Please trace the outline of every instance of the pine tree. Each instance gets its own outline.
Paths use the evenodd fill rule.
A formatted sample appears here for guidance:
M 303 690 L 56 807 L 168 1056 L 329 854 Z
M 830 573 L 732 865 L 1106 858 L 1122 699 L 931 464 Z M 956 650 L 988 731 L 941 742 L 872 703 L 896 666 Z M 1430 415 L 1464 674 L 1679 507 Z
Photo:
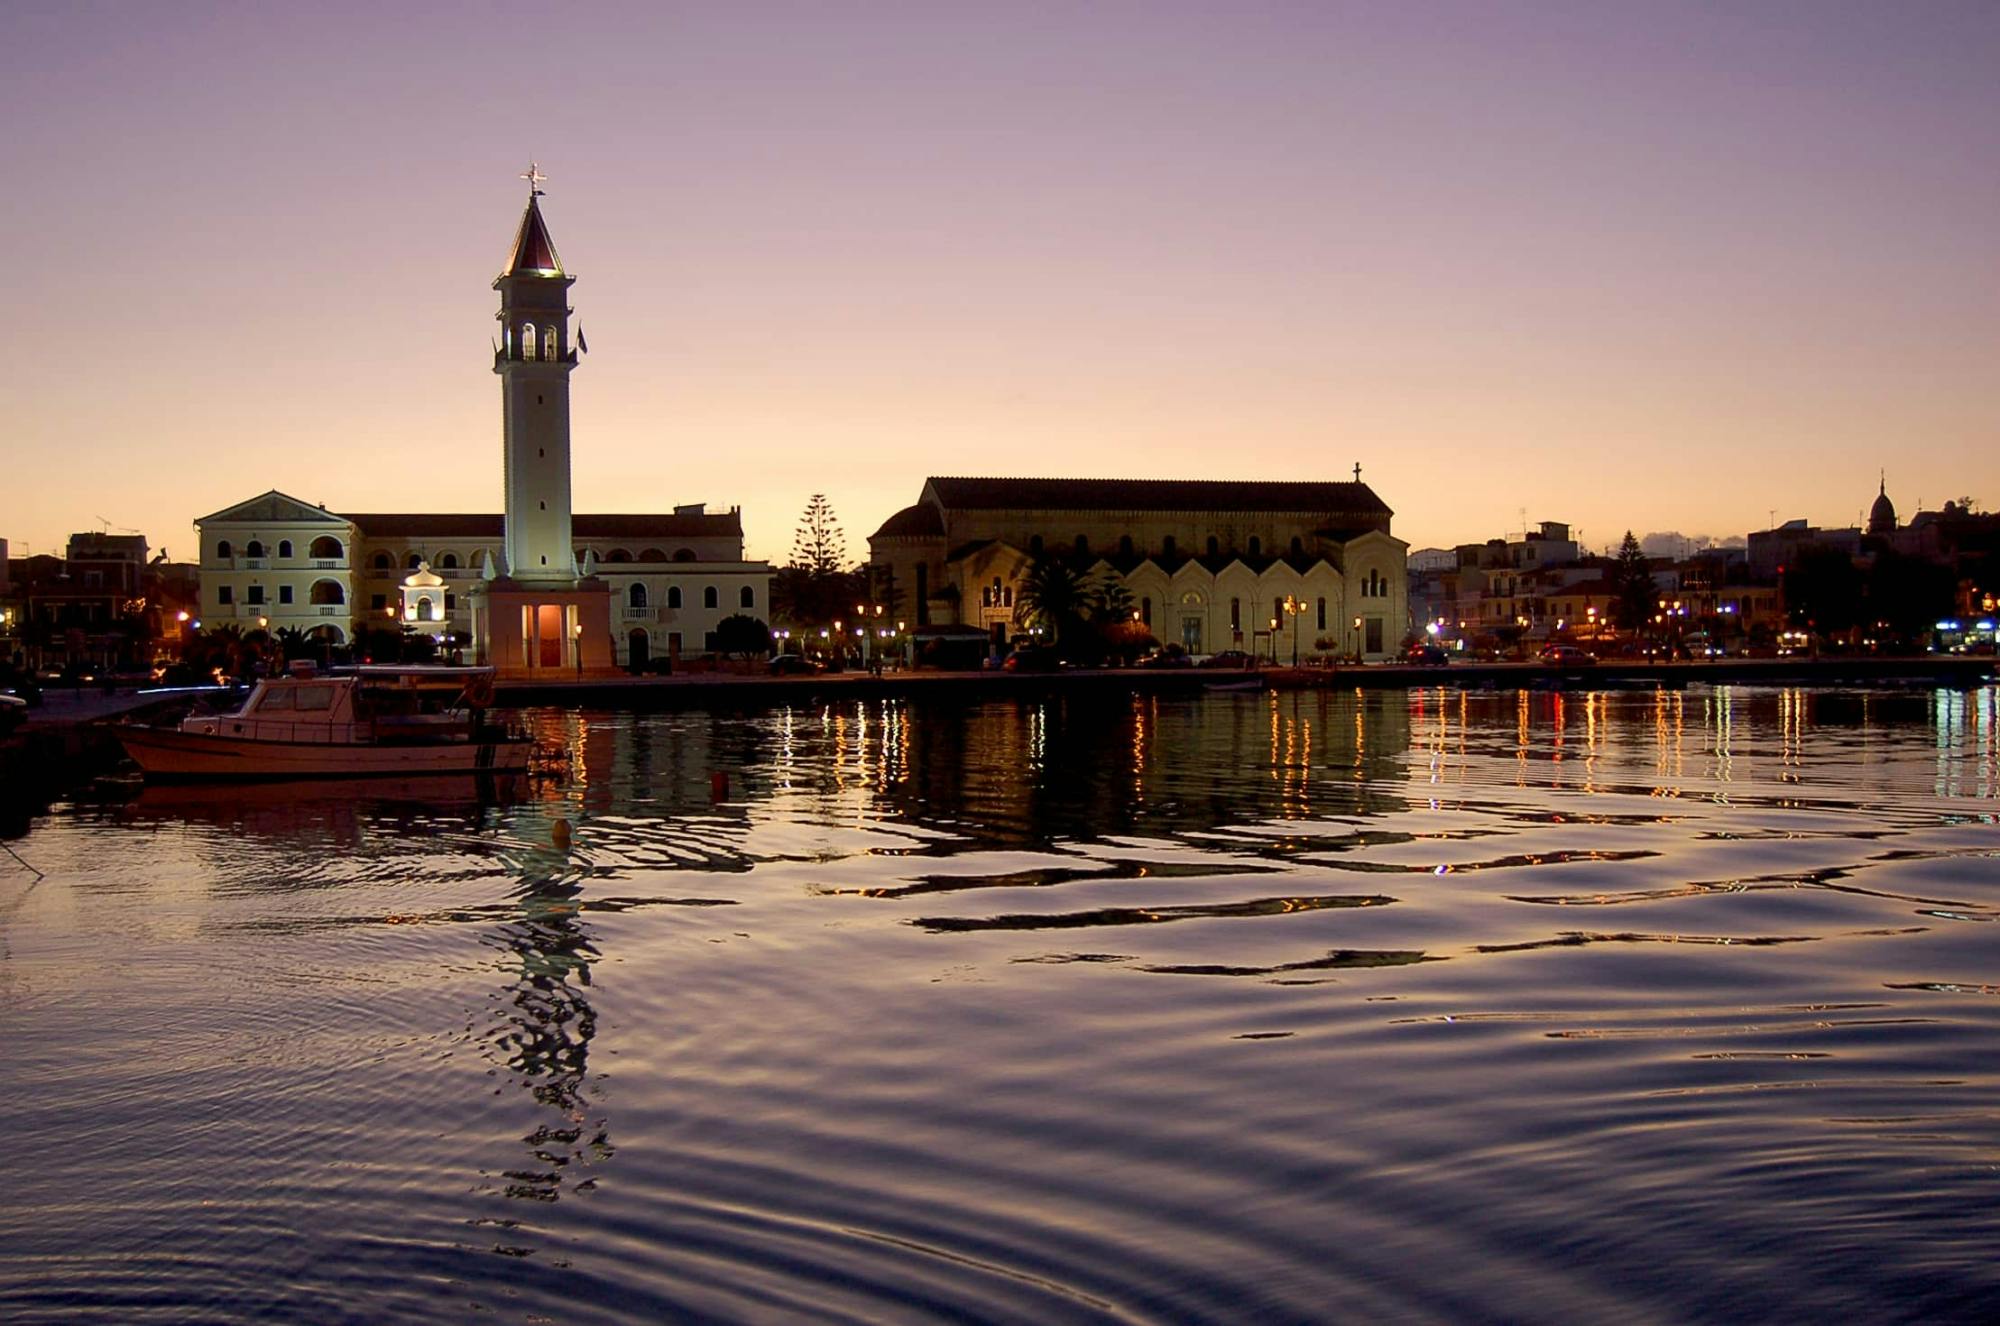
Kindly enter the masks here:
M 845 539 L 831 504 L 823 493 L 815 493 L 810 498 L 796 533 L 790 564 L 816 578 L 838 575 L 843 571 L 846 559 Z
M 1653 613 L 1655 589 L 1647 559 L 1632 531 L 1627 530 L 1613 568 L 1611 578 L 1616 597 L 1614 611 L 1616 622 L 1621 629 L 1636 630 L 1643 626 Z

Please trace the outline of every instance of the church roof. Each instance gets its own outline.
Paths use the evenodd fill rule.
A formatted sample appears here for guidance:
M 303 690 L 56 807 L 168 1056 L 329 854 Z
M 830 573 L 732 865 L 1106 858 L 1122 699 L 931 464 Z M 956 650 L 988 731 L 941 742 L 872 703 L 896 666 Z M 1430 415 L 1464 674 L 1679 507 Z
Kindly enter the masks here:
M 1365 482 L 1338 482 L 1234 480 L 1005 478 L 932 476 L 926 486 L 946 509 L 1091 510 L 1370 513 L 1386 515 L 1392 512 Z
M 510 260 L 502 275 L 564 275 L 563 270 L 539 209 L 539 192 L 531 195 L 521 221 Z
M 871 538 L 906 537 L 941 537 L 945 532 L 942 518 L 937 508 L 929 503 L 920 503 L 901 510 L 889 517 Z

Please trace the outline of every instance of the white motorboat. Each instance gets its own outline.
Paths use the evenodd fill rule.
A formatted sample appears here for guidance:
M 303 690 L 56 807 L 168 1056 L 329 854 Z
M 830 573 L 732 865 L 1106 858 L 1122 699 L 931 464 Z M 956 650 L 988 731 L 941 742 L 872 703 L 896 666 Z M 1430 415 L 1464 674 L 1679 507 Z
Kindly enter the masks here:
M 302 668 L 291 675 L 260 681 L 240 710 L 231 714 L 189 717 L 172 729 L 123 724 L 115 728 L 122 745 L 149 779 L 348 777 L 370 775 L 503 774 L 526 771 L 534 742 L 486 719 L 483 711 L 492 700 L 493 668 L 373 665 L 324 674 Z

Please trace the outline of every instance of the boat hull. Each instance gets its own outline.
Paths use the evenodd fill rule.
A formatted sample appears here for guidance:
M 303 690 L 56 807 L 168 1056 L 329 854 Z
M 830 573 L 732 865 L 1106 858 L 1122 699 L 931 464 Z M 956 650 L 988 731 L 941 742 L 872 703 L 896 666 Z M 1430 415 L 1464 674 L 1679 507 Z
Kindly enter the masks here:
M 450 774 L 489 775 L 525 772 L 534 743 L 494 732 L 489 739 L 400 743 L 392 742 L 346 744 L 249 740 L 223 735 L 127 726 L 116 731 L 121 744 L 149 780 L 304 778 Z

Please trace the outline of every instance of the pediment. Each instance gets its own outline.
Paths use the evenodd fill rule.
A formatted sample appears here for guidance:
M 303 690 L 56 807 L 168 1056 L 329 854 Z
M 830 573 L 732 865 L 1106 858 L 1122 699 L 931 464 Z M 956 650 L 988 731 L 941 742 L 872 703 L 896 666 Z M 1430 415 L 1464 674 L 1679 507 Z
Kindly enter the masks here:
M 259 496 L 199 519 L 195 523 L 199 525 L 230 523 L 282 524 L 325 524 L 345 528 L 349 522 L 344 518 L 275 490 L 271 490 Z

